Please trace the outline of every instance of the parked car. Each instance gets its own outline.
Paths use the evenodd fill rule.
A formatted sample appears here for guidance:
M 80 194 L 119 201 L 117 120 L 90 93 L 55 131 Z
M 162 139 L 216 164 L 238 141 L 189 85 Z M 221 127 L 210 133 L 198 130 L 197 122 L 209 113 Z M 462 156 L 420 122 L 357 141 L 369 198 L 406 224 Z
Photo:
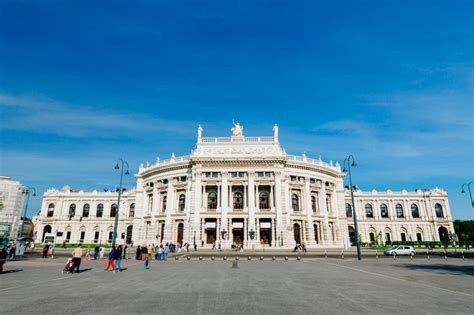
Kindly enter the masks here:
M 387 255 L 415 255 L 416 253 L 413 247 L 412 246 L 402 245 L 396 245 L 398 246 L 394 246 L 389 249 L 384 251 L 384 254 Z

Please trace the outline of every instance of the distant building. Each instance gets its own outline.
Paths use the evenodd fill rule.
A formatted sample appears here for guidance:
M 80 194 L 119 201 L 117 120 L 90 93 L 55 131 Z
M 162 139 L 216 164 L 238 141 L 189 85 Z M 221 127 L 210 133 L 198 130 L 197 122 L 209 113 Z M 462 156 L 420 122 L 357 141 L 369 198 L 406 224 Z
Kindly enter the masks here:
M 19 181 L 13 181 L 10 177 L 0 176 L 0 243 L 2 243 L 6 240 L 10 240 L 17 239 L 18 235 L 25 198 L 23 186 Z
M 199 127 L 197 143 L 190 156 L 180 157 L 171 156 L 168 160 L 157 160 L 155 164 L 140 165 L 135 189 L 123 193 L 119 209 L 117 205 L 117 192 L 75 191 L 66 185 L 62 190 L 51 189 L 44 193 L 41 212 L 37 219 L 36 228 L 38 239 L 42 239 L 46 233 L 57 233 L 57 242 L 68 242 L 103 243 L 112 241 L 115 212 L 119 211 L 118 242 L 140 244 L 168 242 L 198 244 L 204 243 L 207 247 L 217 246 L 230 247 L 232 243 L 242 244 L 249 247 L 262 245 L 290 248 L 303 243 L 309 248 L 348 246 L 355 241 L 352 206 L 350 200 L 350 192 L 344 188 L 343 180 L 345 175 L 339 164 L 310 158 L 305 155 L 299 156 L 288 155 L 279 143 L 277 125 L 271 137 L 244 137 L 242 126 L 237 123 L 232 129 L 232 137 L 202 137 L 203 128 Z M 366 192 L 356 191 L 355 199 L 361 242 L 382 243 L 389 241 L 437 241 L 445 239 L 454 232 L 447 193 L 436 188 L 431 190 L 405 191 Z

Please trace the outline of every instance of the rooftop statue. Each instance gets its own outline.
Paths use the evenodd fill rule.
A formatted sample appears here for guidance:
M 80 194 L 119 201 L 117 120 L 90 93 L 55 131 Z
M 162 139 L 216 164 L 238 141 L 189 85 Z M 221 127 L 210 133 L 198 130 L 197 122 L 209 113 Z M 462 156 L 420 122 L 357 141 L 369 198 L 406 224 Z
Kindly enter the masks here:
M 202 138 L 202 135 L 203 129 L 201 125 L 198 125 L 198 138 Z
M 235 123 L 233 120 L 233 128 L 231 129 L 233 137 L 234 136 L 243 136 L 243 126 L 241 126 L 239 122 Z

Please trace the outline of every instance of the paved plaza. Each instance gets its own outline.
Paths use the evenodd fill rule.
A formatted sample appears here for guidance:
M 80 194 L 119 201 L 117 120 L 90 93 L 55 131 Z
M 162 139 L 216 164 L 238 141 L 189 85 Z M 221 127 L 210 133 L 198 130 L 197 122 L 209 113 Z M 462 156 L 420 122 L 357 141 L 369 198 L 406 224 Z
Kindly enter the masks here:
M 104 272 L 105 261 L 83 261 L 80 274 L 62 274 L 63 261 L 38 259 L 7 262 L 4 274 L 0 275 L 0 302 L 2 314 L 52 313 L 110 313 L 225 314 L 261 314 L 272 313 L 281 314 L 296 313 L 300 314 L 319 313 L 375 313 L 474 314 L 473 285 L 474 268 L 471 260 L 452 259 L 411 260 L 407 258 L 358 261 L 351 259 L 324 259 L 306 258 L 301 260 L 265 259 L 240 260 L 219 258 L 213 261 L 208 258 L 163 262 L 152 261 L 150 270 L 144 270 L 142 262 L 127 260 L 122 262 L 123 273 Z

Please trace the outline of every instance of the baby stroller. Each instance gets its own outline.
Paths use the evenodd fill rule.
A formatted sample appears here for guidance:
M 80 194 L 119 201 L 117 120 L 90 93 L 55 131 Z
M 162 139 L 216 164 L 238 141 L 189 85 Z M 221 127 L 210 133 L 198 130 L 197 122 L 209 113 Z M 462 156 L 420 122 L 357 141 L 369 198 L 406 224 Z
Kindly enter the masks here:
M 71 273 L 73 269 L 73 258 L 71 257 L 69 258 L 68 259 L 64 268 L 63 273 Z

